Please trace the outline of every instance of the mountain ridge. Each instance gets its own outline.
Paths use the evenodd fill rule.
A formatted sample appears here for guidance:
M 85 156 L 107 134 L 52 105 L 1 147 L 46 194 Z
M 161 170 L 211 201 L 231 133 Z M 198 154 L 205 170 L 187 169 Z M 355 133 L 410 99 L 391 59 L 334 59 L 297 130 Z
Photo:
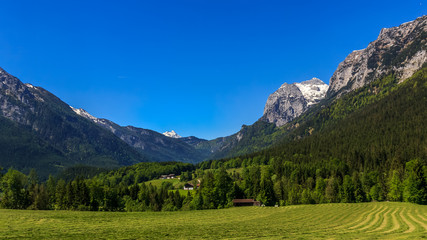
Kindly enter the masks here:
M 293 83 L 291 84 L 285 83 L 277 90 L 269 96 L 265 105 L 263 116 L 260 118 L 264 121 L 276 124 L 277 127 L 280 127 L 291 121 L 303 113 L 311 106 L 317 103 L 325 97 L 328 86 L 324 82 L 317 78 L 311 78 L 313 79 L 297 83 Z
M 6 147 L 5 149 L 23 148 L 27 146 L 42 155 L 49 155 L 53 159 L 44 163 L 58 171 L 63 168 L 75 164 L 102 164 L 114 167 L 133 164 L 142 161 L 180 161 L 194 163 L 210 159 L 224 158 L 256 152 L 282 142 L 300 139 L 316 133 L 323 126 L 314 122 L 315 115 L 322 113 L 329 104 L 349 104 L 344 108 L 338 107 L 330 117 L 342 116 L 347 111 L 351 113 L 355 108 L 353 103 L 342 103 L 341 98 L 378 80 L 388 81 L 386 77 L 392 75 L 398 84 L 425 64 L 427 59 L 427 15 L 399 26 L 382 30 L 378 39 L 370 43 L 366 49 L 354 51 L 340 64 L 330 80 L 330 86 L 326 90 L 326 84 L 315 78 L 304 82 L 291 84 L 285 83 L 267 98 L 263 116 L 252 125 L 243 125 L 241 130 L 232 135 L 211 140 L 205 140 L 194 137 L 172 138 L 151 130 L 130 126 L 122 127 L 107 119 L 98 119 L 82 109 L 77 109 L 69 106 L 54 95 L 40 87 L 24 84 L 18 79 L 0 68 L 0 115 L 6 126 L 16 130 L 25 140 L 25 144 L 14 143 L 13 147 Z M 384 83 L 376 83 L 369 94 L 381 94 L 381 91 L 389 91 L 389 88 L 382 88 Z M 0 164 L 8 163 L 3 167 L 9 167 L 11 163 L 7 158 L 13 158 L 12 149 L 4 157 L 0 157 Z M 11 137 L 2 135 L 3 142 L 6 146 Z M 26 167 L 23 158 L 20 158 L 20 166 Z
M 89 120 L 101 127 L 111 132 L 126 143 L 148 157 L 152 161 L 162 162 L 171 161 L 179 161 L 189 163 L 196 163 L 208 158 L 209 152 L 202 149 L 196 149 L 191 143 L 197 140 L 194 139 L 171 137 L 152 130 L 131 126 L 121 126 L 107 119 L 97 118 L 93 116 L 82 108 L 78 109 L 70 106 L 70 108 L 80 116 Z
M 404 23 L 395 27 L 382 29 L 377 39 L 368 44 L 367 48 L 351 52 L 338 66 L 330 80 L 330 87 L 327 93 L 328 98 L 336 95 L 340 96 L 346 93 L 361 87 L 376 79 L 389 74 L 394 73 L 400 82 L 414 74 L 427 60 L 427 16 L 422 16 L 412 21 Z
M 49 153 L 51 157 L 40 162 L 44 162 L 44 168 L 50 169 L 52 173 L 56 173 L 67 167 L 75 164 L 98 165 L 103 165 L 107 167 L 115 167 L 132 164 L 146 160 L 145 157 L 110 133 L 98 127 L 94 127 L 91 122 L 79 118 L 71 108 L 57 97 L 44 89 L 30 84 L 24 84 L 17 78 L 7 73 L 4 69 L 0 69 L 0 116 L 12 122 L 15 129 L 31 139 L 36 139 L 41 144 L 28 142 L 28 146 L 36 151 L 44 149 L 51 149 Z M 31 154 L 28 159 L 14 157 L 20 153 L 8 152 L 7 154 L 0 156 L 0 164 L 4 167 L 10 167 L 14 165 L 36 166 L 40 171 L 40 164 L 31 162 Z M 6 143 L 14 137 L 2 131 L 1 137 Z M 9 148 L 17 147 L 19 143 L 15 142 Z M 8 159 L 19 159 L 20 162 L 12 162 Z

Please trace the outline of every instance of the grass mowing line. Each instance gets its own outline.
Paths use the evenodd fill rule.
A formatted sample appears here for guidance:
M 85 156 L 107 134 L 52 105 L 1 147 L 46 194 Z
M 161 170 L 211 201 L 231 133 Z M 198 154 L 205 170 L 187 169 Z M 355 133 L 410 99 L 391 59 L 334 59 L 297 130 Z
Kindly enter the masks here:
M 315 227 L 309 232 L 323 232 L 326 230 L 330 230 L 331 228 L 331 223 L 337 218 L 342 216 L 338 214 L 335 214 L 338 208 L 341 212 L 341 209 L 345 209 L 346 212 L 347 210 L 352 208 L 352 206 L 348 204 L 338 204 L 330 205 L 328 204 L 321 208 L 317 208 L 319 207 L 313 205 L 313 207 L 311 211 L 310 210 L 311 214 L 316 216 L 316 218 L 313 218 L 311 222 L 310 223 L 311 228 Z
M 291 218 L 286 218 L 286 222 L 290 222 L 297 221 L 302 219 L 306 219 L 311 216 L 313 215 L 311 211 L 306 211 L 303 207 L 305 206 L 301 205 L 299 206 L 303 208 L 292 209 L 295 210 L 291 213 L 293 213 L 295 217 Z M 300 211 L 303 211 L 304 213 L 305 214 L 301 214 Z M 308 207 L 307 205 L 306 207 Z
M 397 231 L 397 233 L 402 233 L 410 228 L 409 227 L 406 223 L 405 223 L 401 217 L 401 215 L 407 207 L 408 206 L 403 206 L 401 209 L 401 210 L 397 216 L 397 221 L 399 222 L 400 226 L 400 227 Z
M 369 229 L 376 226 L 380 219 L 380 215 L 382 215 L 388 208 L 389 207 L 384 207 L 381 211 L 377 212 L 374 216 L 375 216 L 373 220 L 368 222 L 365 226 L 357 230 L 359 231 L 363 231 L 367 229 Z
M 151 239 L 284 239 L 418 239 L 426 238 L 426 231 L 417 224 L 406 212 L 401 213 L 417 228 L 411 233 L 402 233 L 409 229 L 398 215 L 403 210 L 408 210 L 412 216 L 422 222 L 415 212 L 423 213 L 427 208 L 423 206 L 406 203 L 361 203 L 359 204 L 333 204 L 322 206 L 303 205 L 289 210 L 288 207 L 272 208 L 235 208 L 215 210 L 168 212 L 120 213 L 99 212 L 47 211 L 34 211 L 0 210 L 0 238 L 23 239 Z M 382 212 L 379 216 L 385 216 L 384 221 L 378 223 L 374 232 L 366 232 L 346 229 L 336 230 L 330 228 L 341 222 L 358 219 L 362 215 L 368 215 L 373 209 Z M 378 230 L 386 220 L 388 224 L 382 230 Z M 389 207 L 386 209 L 378 210 L 380 206 Z M 342 215 L 348 215 L 347 219 Z M 365 221 L 364 217 L 360 221 Z M 383 232 L 393 232 L 387 234 Z
M 416 228 L 411 222 L 407 220 L 405 216 L 402 213 L 405 211 L 401 211 L 400 214 L 401 219 L 402 219 L 409 228 L 403 233 L 409 233 L 413 232 Z
M 387 225 L 389 221 L 390 216 L 389 215 L 391 211 L 392 213 L 392 209 L 389 209 L 387 212 L 386 211 L 382 217 L 382 220 L 380 225 L 376 228 L 370 231 L 367 232 L 376 232 L 381 230 L 385 228 Z M 394 212 L 396 212 L 395 210 Z
M 357 227 L 357 225 L 362 223 L 367 216 L 368 214 L 369 216 L 370 211 L 374 211 L 378 210 L 378 205 L 374 205 L 371 209 L 361 209 L 362 211 L 359 215 L 359 212 L 354 212 L 354 211 L 349 214 L 349 222 L 341 225 L 339 228 L 343 229 L 344 228 L 346 230 L 351 228 L 352 227 Z M 354 222 L 352 218 L 350 217 L 353 215 L 359 216 Z M 365 206 L 365 204 L 362 205 Z
M 427 224 L 424 222 L 422 222 L 417 219 L 408 212 L 408 215 L 411 220 L 412 218 L 412 221 L 416 223 L 423 228 L 425 229 L 423 230 L 427 230 Z
M 417 216 L 424 221 L 427 222 L 427 219 L 423 217 L 423 214 L 422 216 L 417 208 L 416 210 Z
M 398 208 L 391 214 L 392 220 L 392 228 L 387 230 L 388 231 L 384 231 L 381 233 L 390 233 L 396 231 L 400 228 L 400 225 L 397 219 L 397 213 L 402 210 L 399 208 Z
M 226 226 L 227 228 L 240 229 L 240 233 L 239 237 L 244 236 L 250 239 L 268 238 L 272 238 L 274 234 L 284 235 L 288 236 L 291 235 L 300 234 L 302 228 L 310 232 L 308 229 L 311 228 L 314 223 L 306 219 L 313 215 L 311 209 L 311 206 L 301 206 L 301 210 L 290 212 L 287 216 L 280 212 L 277 214 L 271 214 L 269 219 L 259 218 L 255 221 L 249 221 L 235 225 L 232 222 Z M 269 209 L 273 212 L 277 212 L 276 209 Z M 224 231 L 224 227 L 220 227 L 221 231 Z M 248 228 L 240 226 L 252 226 Z M 205 238 L 209 238 L 212 236 L 205 236 Z M 274 222 L 270 223 L 272 219 L 274 219 Z M 258 234 L 258 232 L 263 232 L 263 234 Z M 277 231 L 272 231 L 273 228 Z M 308 212 L 307 209 L 310 209 Z M 307 227 L 307 223 L 309 224 Z
M 380 212 L 383 208 L 382 206 L 380 207 L 379 208 L 372 212 L 367 212 L 367 215 L 364 216 L 364 220 L 353 226 L 348 228 L 349 229 L 354 229 L 359 228 L 363 226 L 369 222 L 370 222 L 372 217 L 378 212 Z
M 323 231 L 328 230 L 332 229 L 332 223 L 338 222 L 337 218 L 341 219 L 341 220 L 347 216 L 348 215 L 332 214 L 331 213 L 332 211 L 336 211 L 338 208 L 341 212 L 345 211 L 346 212 L 350 212 L 349 210 L 353 208 L 350 204 L 346 204 L 341 208 L 340 208 L 342 205 L 337 206 L 331 211 L 331 206 L 327 206 L 327 209 L 321 209 L 321 213 L 317 215 L 317 212 L 313 212 L 317 217 L 313 219 L 313 223 L 317 224 L 316 225 L 317 230 L 316 231 L 312 231 L 312 233 L 319 232 L 325 232 Z M 323 223 L 324 227 L 320 227 L 319 223 Z
M 353 227 L 357 227 L 359 224 L 363 224 L 363 222 L 370 213 L 371 211 L 375 211 L 374 212 L 378 210 L 378 206 L 376 205 L 371 205 L 374 207 L 366 209 L 365 205 L 362 206 L 364 207 L 360 209 L 355 211 L 352 211 L 348 214 L 346 219 L 348 219 L 338 228 L 345 229 L 346 232 L 347 230 Z M 357 219 L 355 218 L 358 217 Z
M 272 211 L 276 209 L 264 208 L 258 208 L 253 210 L 270 210 L 270 213 L 259 216 L 259 215 L 255 213 L 260 211 L 255 211 L 250 214 L 254 216 L 253 217 L 249 217 L 245 216 L 242 219 L 238 220 L 235 219 L 229 222 L 232 223 L 239 222 L 239 224 L 245 224 L 246 222 L 250 223 L 251 222 L 261 222 L 265 219 L 270 219 L 272 218 L 279 222 L 283 225 L 286 226 L 293 223 L 294 222 L 302 221 L 306 219 L 312 215 L 311 212 L 307 211 L 303 211 L 303 213 L 300 213 L 300 211 L 305 209 L 303 208 L 297 207 L 299 208 L 291 207 L 285 207 L 282 209 L 280 208 L 278 209 L 282 211 Z M 285 218 L 281 218 L 281 216 L 285 213 L 287 217 Z M 278 215 L 278 217 L 274 217 L 274 215 Z
M 327 235 L 333 233 L 331 234 L 336 234 L 337 230 L 341 229 L 343 228 L 342 224 L 342 220 L 347 218 L 354 214 L 356 212 L 351 210 L 355 209 L 360 210 L 361 206 L 362 205 L 355 205 L 357 206 L 350 204 L 345 204 L 344 207 L 340 208 L 337 206 L 331 206 L 329 207 L 333 209 L 328 209 L 328 214 L 329 218 L 324 220 L 318 221 L 323 224 L 318 224 L 316 230 L 310 232 L 313 234 L 319 235 Z M 341 206 L 343 205 L 338 205 Z
M 343 228 L 343 220 L 348 218 L 357 212 L 361 210 L 362 206 L 360 205 L 356 205 L 346 204 L 344 208 L 340 208 L 339 212 L 342 214 L 327 214 L 331 217 L 326 220 L 322 222 L 329 223 L 323 228 L 319 229 L 319 231 L 330 230 L 340 229 Z M 337 207 L 335 206 L 329 206 L 332 208 L 332 212 L 333 211 L 337 211 Z M 331 212 L 331 210 L 328 210 L 329 213 Z M 346 212 L 343 215 L 342 212 Z
M 341 212 L 345 211 L 344 212 L 348 214 L 333 214 L 334 217 L 333 217 L 327 220 L 331 223 L 333 221 L 334 223 L 337 222 L 341 225 L 343 220 L 347 218 L 355 212 L 361 209 L 361 208 L 359 205 L 355 207 L 349 204 L 348 203 L 345 207 L 339 211 Z M 349 211 L 352 210 L 354 211 Z M 334 210 L 336 210 L 335 208 Z

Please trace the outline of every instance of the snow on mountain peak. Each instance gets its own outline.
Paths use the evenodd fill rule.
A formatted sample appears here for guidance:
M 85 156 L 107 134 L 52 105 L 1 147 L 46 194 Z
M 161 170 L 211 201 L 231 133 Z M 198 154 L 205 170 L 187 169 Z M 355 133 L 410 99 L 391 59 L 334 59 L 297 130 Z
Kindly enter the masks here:
M 299 88 L 307 102 L 307 106 L 309 106 L 315 104 L 325 97 L 329 86 L 318 78 L 313 78 L 310 80 L 299 83 L 295 83 L 295 85 Z
M 174 130 L 170 131 L 167 131 L 162 134 L 168 137 L 175 138 L 181 138 L 181 136 L 177 134 Z

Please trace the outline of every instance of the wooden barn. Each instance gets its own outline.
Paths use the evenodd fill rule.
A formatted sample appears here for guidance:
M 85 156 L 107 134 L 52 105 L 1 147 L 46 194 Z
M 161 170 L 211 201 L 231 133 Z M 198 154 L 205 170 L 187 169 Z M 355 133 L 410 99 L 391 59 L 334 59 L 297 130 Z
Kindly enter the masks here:
M 261 206 L 261 205 L 260 201 L 256 201 L 253 199 L 235 199 L 232 201 L 234 206 L 236 207 L 247 206 Z

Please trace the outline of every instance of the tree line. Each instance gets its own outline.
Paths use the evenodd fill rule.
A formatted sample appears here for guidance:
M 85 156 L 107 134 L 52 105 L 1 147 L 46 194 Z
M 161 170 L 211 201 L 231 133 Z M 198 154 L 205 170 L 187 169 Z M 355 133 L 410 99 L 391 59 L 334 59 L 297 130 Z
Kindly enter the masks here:
M 138 182 L 137 178 L 121 178 L 117 181 L 113 174 L 107 174 L 89 179 L 78 177 L 70 181 L 55 178 L 51 176 L 46 182 L 40 183 L 34 169 L 27 175 L 10 168 L 1 178 L 1 197 L 0 206 L 4 208 L 17 209 L 41 209 L 99 211 L 167 211 L 223 208 L 232 206 L 232 199 L 251 198 L 261 201 L 265 206 L 304 204 L 332 203 L 341 202 L 348 203 L 374 201 L 404 201 L 427 205 L 427 168 L 425 162 L 419 159 L 415 159 L 406 163 L 403 176 L 396 169 L 387 174 L 378 171 L 364 172 L 351 171 L 346 164 L 335 159 L 315 167 L 295 161 L 284 161 L 275 157 L 264 163 L 255 162 L 236 170 L 229 170 L 225 168 L 226 162 L 221 162 L 215 169 L 199 169 L 182 171 L 183 175 L 191 174 L 195 181 L 200 180 L 200 188 L 182 195 L 179 190 L 175 190 L 168 184 L 163 184 L 159 187 L 143 182 Z M 236 160 L 243 165 L 244 160 Z

